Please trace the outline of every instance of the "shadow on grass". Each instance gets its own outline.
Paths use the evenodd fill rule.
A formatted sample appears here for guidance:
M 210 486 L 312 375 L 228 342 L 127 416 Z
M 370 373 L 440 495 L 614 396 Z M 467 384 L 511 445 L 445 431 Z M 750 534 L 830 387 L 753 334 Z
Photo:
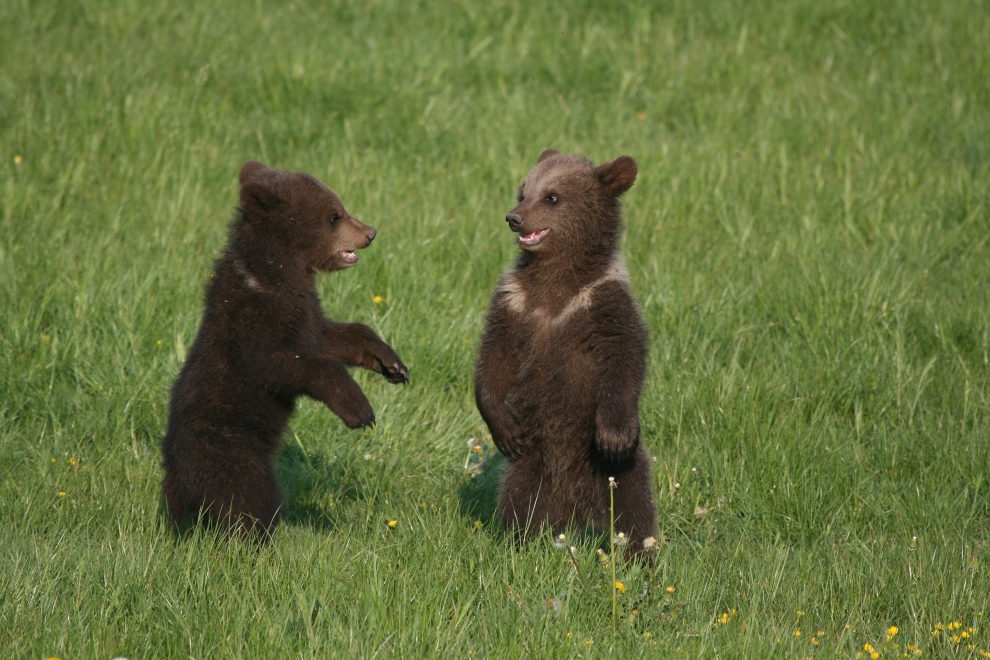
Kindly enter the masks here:
M 341 479 L 341 465 L 331 466 L 322 454 L 307 454 L 297 446 L 288 445 L 280 453 L 276 468 L 285 496 L 282 520 L 285 524 L 304 527 L 320 532 L 330 532 L 337 527 L 337 519 L 333 512 L 342 504 L 365 500 L 364 490 L 358 479 Z
M 459 491 L 460 509 L 461 515 L 472 522 L 479 520 L 483 523 L 484 527 L 491 529 L 495 519 L 498 484 L 505 459 L 499 454 L 487 458 L 478 474 L 462 485 Z

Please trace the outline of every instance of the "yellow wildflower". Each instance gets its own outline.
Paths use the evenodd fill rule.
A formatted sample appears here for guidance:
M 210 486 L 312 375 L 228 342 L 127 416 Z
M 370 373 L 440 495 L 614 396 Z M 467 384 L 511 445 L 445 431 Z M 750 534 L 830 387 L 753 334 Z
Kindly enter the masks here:
M 373 300 L 373 303 L 378 304 L 382 303 L 385 299 L 383 297 L 379 295 L 375 295 L 372 300 Z
M 16 154 L 13 159 L 14 164 L 19 166 L 22 162 L 22 157 L 20 154 Z
M 796 629 L 792 634 L 793 636 L 798 638 L 801 637 L 801 633 L 802 634 L 800 629 Z
M 889 639 L 890 638 L 892 638 L 898 634 L 899 630 L 900 629 L 896 626 L 890 626 L 887 631 Z
M 626 592 L 626 588 L 624 584 L 620 581 L 616 581 L 614 587 L 615 585 L 615 589 L 619 591 L 620 593 L 625 594 Z
M 674 586 L 669 586 L 665 588 L 666 593 L 671 594 L 675 593 L 676 590 Z
M 389 520 L 388 523 L 389 528 L 396 528 L 398 520 Z

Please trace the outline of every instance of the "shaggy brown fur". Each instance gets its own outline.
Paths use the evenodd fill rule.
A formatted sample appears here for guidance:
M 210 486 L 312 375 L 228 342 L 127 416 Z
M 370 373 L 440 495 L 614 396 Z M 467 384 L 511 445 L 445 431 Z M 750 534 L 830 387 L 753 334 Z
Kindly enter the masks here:
M 408 372 L 395 351 L 365 325 L 336 323 L 324 317 L 315 287 L 314 272 L 341 270 L 359 261 L 355 251 L 369 246 L 377 231 L 349 215 L 335 192 L 308 174 L 275 171 L 251 161 L 240 170 L 240 209 L 232 224 L 227 248 L 215 265 L 215 274 L 206 291 L 204 313 L 199 331 L 173 389 L 167 432 L 161 444 L 165 474 L 162 485 L 170 519 L 181 529 L 199 520 L 231 534 L 249 530 L 266 540 L 279 520 L 283 497 L 274 469 L 274 460 L 297 397 L 303 394 L 326 404 L 350 428 L 369 426 L 376 420 L 370 403 L 345 367 L 359 366 L 381 373 L 392 383 L 408 383 Z
M 624 156 L 595 168 L 589 160 L 546 150 L 520 187 L 517 207 L 505 217 L 522 250 L 515 268 L 503 275 L 494 293 L 476 367 L 476 402 L 498 448 L 509 459 L 499 491 L 499 516 L 503 527 L 522 536 L 547 524 L 557 533 L 571 523 L 609 529 L 609 476 L 619 482 L 615 492 L 616 529 L 631 539 L 627 555 L 642 552 L 644 539 L 657 535 L 656 511 L 651 488 L 651 461 L 640 441 L 638 402 L 646 371 L 646 330 L 629 285 L 619 250 L 623 222 L 618 198 L 633 185 L 638 171 L 634 159 Z

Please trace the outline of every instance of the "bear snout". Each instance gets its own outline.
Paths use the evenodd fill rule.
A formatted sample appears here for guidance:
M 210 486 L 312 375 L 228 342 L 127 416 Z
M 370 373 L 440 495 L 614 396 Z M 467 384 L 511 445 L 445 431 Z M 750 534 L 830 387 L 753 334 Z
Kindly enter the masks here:
M 512 212 L 508 214 L 505 219 L 509 225 L 510 229 L 517 232 L 521 230 L 523 225 L 523 220 L 521 216 L 517 213 Z

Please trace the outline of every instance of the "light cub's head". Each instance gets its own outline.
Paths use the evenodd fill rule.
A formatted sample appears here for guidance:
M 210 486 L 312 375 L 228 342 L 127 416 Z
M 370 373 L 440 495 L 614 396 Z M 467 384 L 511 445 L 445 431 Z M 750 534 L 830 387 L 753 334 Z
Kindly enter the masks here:
M 240 208 L 244 221 L 251 225 L 259 239 L 269 241 L 303 261 L 308 269 L 315 271 L 341 270 L 357 263 L 358 257 L 355 251 L 369 246 L 377 231 L 348 214 L 341 201 L 334 191 L 308 174 L 273 170 L 258 162 L 250 161 L 243 166 L 240 173 Z
M 511 230 L 520 234 L 518 244 L 521 249 L 537 256 L 592 250 L 606 252 L 614 249 L 622 227 L 619 199 L 636 181 L 637 165 L 631 157 L 623 156 L 595 167 L 587 158 L 560 154 L 552 149 L 542 152 L 537 164 L 528 174 L 520 186 L 517 197 L 518 205 L 505 217 Z

